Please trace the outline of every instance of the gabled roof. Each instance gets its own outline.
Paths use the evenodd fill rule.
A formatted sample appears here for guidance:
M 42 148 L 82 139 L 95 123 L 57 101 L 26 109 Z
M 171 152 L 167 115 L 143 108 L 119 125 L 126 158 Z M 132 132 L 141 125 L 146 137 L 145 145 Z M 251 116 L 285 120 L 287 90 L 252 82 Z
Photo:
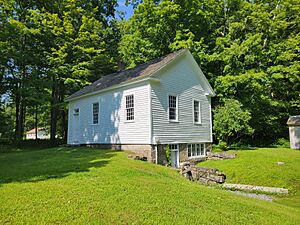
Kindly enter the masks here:
M 297 116 L 290 116 L 287 122 L 288 126 L 300 126 L 300 115 L 295 115 Z
M 176 52 L 171 53 L 167 55 L 147 62 L 130 69 L 125 70 L 104 76 L 99 79 L 93 83 L 76 92 L 67 98 L 66 97 L 66 102 L 74 98 L 94 92 L 98 91 L 117 85 L 137 80 L 141 78 L 145 78 L 150 76 L 166 65 L 168 64 L 184 52 L 188 51 L 187 49 L 183 49 Z
M 189 57 L 193 60 L 195 65 L 206 88 L 211 96 L 216 96 L 212 88 L 205 77 L 200 68 L 189 51 L 188 49 L 182 49 L 177 51 L 156 59 L 147 62 L 130 69 L 125 70 L 121 71 L 101 77 L 100 79 L 78 91 L 66 98 L 66 101 L 70 101 L 74 99 L 80 98 L 94 93 L 95 92 L 99 92 L 110 89 L 116 88 L 124 84 L 124 85 L 129 84 L 135 81 L 144 80 L 145 78 L 149 78 L 157 72 L 169 64 L 177 58 L 185 53 L 188 53 Z

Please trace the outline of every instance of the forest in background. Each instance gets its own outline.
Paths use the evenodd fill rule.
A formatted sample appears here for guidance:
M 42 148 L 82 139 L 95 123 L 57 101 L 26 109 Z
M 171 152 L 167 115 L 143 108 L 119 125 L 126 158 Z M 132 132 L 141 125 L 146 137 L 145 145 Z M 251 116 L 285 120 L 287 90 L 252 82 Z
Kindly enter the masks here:
M 118 0 L 56 0 L 52 1 L 0 0 L 0 93 L 1 97 L 0 116 L 0 139 L 23 140 L 25 132 L 35 127 L 45 127 L 49 129 L 52 142 L 56 137 L 65 139 L 67 132 L 67 106 L 64 100 L 67 96 L 101 77 L 117 70 L 117 62 L 122 61 L 130 68 L 147 61 L 184 48 L 189 49 L 218 95 L 213 100 L 215 119 L 214 131 L 219 141 L 224 141 L 228 144 L 239 143 L 257 145 L 271 143 L 279 139 L 288 137 L 286 122 L 290 115 L 300 115 L 300 0 L 169 0 L 128 0 L 126 4 L 132 4 L 135 10 L 133 16 L 128 20 L 117 19 L 115 15 L 123 13 L 117 11 Z

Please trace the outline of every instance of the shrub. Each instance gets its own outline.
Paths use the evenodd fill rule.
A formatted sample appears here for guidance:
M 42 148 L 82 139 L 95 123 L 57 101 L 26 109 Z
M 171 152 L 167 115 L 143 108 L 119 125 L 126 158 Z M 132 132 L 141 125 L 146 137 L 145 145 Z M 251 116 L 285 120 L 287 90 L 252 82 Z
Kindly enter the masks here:
M 217 107 L 214 111 L 214 131 L 219 142 L 219 148 L 223 149 L 227 149 L 231 144 L 241 141 L 241 138 L 246 135 L 250 135 L 253 134 L 254 130 L 249 124 L 251 117 L 251 112 L 242 109 L 242 105 L 239 101 L 232 99 L 226 99 L 223 106 Z
M 272 146 L 274 147 L 281 148 L 290 148 L 290 144 L 289 140 L 288 140 L 284 138 L 280 138 L 276 140 Z
M 171 165 L 171 151 L 169 145 L 167 145 L 166 148 L 166 159 L 169 166 Z

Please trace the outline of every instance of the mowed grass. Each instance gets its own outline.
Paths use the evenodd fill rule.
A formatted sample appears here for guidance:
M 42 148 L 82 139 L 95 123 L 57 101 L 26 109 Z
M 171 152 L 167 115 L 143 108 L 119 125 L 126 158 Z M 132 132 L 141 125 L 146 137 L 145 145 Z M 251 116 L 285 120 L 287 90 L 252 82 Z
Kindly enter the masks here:
M 198 166 L 205 166 L 217 168 L 221 171 L 225 173 L 227 177 L 226 182 L 231 183 L 235 183 L 255 185 L 277 187 L 289 189 L 290 194 L 286 197 L 277 198 L 277 202 L 300 208 L 300 151 L 286 148 L 262 148 L 254 150 L 248 150 L 228 151 L 228 153 L 237 153 L 237 158 L 231 160 L 213 161 L 206 161 L 198 164 Z M 278 165 L 278 162 L 284 162 L 284 165 Z
M 41 150 L 6 152 L 0 153 L 0 224 L 300 224 L 300 210 L 292 207 L 236 195 L 224 191 L 203 186 L 189 181 L 179 175 L 177 171 L 164 167 L 140 161 L 128 160 L 126 152 L 108 151 L 85 148 L 66 148 L 61 147 Z

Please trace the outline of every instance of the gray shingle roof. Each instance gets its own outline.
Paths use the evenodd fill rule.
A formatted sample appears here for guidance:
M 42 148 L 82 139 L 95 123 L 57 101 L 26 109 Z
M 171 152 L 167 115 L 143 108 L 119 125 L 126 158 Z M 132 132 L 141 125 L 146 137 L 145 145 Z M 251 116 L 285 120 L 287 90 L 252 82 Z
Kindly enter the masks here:
M 290 116 L 287 122 L 288 125 L 291 126 L 300 126 L 300 115 L 295 115 L 297 116 Z
M 93 83 L 87 86 L 71 95 L 66 99 L 67 101 L 77 97 L 108 88 L 117 85 L 124 83 L 130 82 L 144 77 L 148 77 L 169 63 L 182 53 L 189 50 L 183 49 L 176 52 L 171 53 L 167 55 L 147 62 L 137 66 L 131 69 L 121 71 L 111 74 L 102 77 Z

